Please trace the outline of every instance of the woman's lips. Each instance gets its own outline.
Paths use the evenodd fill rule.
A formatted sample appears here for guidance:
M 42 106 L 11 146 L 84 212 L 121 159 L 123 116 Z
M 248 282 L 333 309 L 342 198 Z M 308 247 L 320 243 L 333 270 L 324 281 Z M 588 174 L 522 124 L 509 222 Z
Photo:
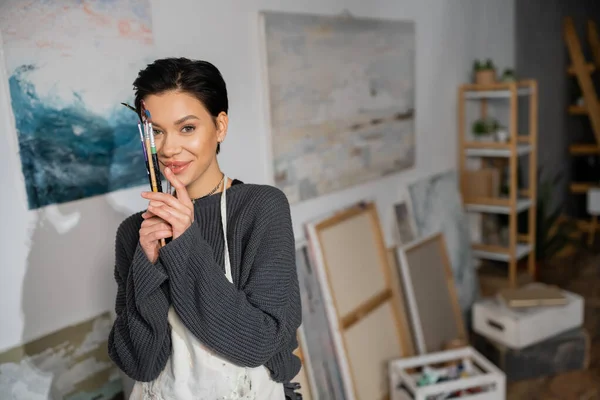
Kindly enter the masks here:
M 183 172 L 191 163 L 191 161 L 187 162 L 177 162 L 165 163 L 165 166 L 171 169 L 171 170 L 174 174 L 178 174 Z

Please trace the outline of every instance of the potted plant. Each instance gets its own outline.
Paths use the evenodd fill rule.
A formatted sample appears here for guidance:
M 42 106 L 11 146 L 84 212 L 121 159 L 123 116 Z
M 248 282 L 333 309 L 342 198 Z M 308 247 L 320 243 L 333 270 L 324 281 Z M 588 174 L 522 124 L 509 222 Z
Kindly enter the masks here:
M 500 126 L 497 120 L 487 117 L 475 120 L 472 126 L 472 132 L 475 139 L 479 141 L 490 141 L 494 140 L 494 136 Z
M 512 69 L 506 68 L 508 69 L 505 69 L 501 77 L 501 81 L 504 82 L 512 82 L 516 81 L 516 76 L 514 70 Z
M 491 59 L 487 59 L 484 63 L 479 60 L 475 60 L 473 68 L 475 83 L 482 85 L 492 84 L 496 82 L 496 69 Z

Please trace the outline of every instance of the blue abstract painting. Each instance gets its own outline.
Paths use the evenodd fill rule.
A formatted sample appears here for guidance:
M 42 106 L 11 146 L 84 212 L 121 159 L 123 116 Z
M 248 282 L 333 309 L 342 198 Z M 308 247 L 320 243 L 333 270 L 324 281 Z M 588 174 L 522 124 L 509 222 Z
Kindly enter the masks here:
M 90 1 L 72 0 L 36 1 L 5 0 L 0 5 L 0 31 L 9 84 L 11 102 L 15 120 L 22 170 L 25 182 L 29 209 L 36 209 L 47 205 L 69 202 L 147 183 L 147 179 L 135 113 L 119 104 L 123 102 L 132 102 L 132 83 L 140 69 L 148 62 L 153 51 L 153 42 L 149 0 L 108 0 Z

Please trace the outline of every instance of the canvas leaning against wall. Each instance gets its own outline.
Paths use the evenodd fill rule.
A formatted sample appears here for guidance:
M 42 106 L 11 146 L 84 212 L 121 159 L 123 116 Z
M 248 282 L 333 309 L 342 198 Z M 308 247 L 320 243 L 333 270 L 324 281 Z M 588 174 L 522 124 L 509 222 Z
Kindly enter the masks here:
M 40 400 L 56 399 L 69 400 L 124 400 L 123 386 L 118 369 L 109 358 L 107 343 L 112 323 L 109 312 L 88 320 L 65 328 L 28 343 L 0 353 L 0 399 L 17 399 Z
M 415 161 L 415 30 L 413 22 L 272 12 L 263 12 L 261 26 L 263 37 L 265 76 L 268 83 L 268 91 L 274 184 L 284 191 L 291 203 L 307 200 L 412 167 Z
M 415 223 L 418 234 L 421 238 L 439 232 L 443 233 L 445 246 L 450 260 L 461 308 L 467 318 L 473 304 L 479 295 L 478 282 L 471 246 L 471 239 L 467 216 L 464 210 L 459 190 L 458 176 L 455 170 L 448 170 L 419 180 L 410 184 L 408 188 L 410 196 Z
M 147 179 L 134 113 L 119 104 L 125 101 L 132 101 L 132 83 L 138 72 L 148 61 L 153 48 L 153 41 L 149 0 L 137 0 L 81 2 L 77 0 L 32 2 L 7 0 L 0 3 L 0 30 L 9 79 L 10 97 L 16 125 L 18 146 L 26 188 L 29 209 L 76 200 L 146 183 Z
M 347 398 L 345 393 L 340 364 L 336 353 L 333 335 L 330 329 L 326 309 L 325 301 L 316 272 L 314 271 L 307 244 L 302 244 L 296 248 L 296 260 L 302 307 L 302 324 L 300 328 L 302 352 L 306 361 L 304 365 L 305 372 L 312 384 L 312 388 L 305 388 L 301 392 L 305 393 L 310 390 L 312 397 L 316 399 L 343 400 Z

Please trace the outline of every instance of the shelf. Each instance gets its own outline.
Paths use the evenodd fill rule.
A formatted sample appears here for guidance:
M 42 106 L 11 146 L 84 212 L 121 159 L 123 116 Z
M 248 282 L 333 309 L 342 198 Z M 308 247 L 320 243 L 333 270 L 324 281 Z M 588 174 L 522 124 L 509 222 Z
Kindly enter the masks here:
M 464 144 L 466 155 L 472 157 L 510 157 L 512 153 L 512 148 L 510 144 L 490 143 L 468 142 Z M 530 153 L 533 147 L 529 144 L 519 144 L 517 147 L 517 155 L 521 156 Z
M 502 98 L 507 99 L 511 97 L 511 91 L 506 87 L 502 87 L 501 89 L 479 90 L 469 90 L 465 91 L 465 98 L 470 100 L 483 99 L 498 98 Z M 530 88 L 526 87 L 517 89 L 517 96 L 528 96 L 531 92 Z
M 590 73 L 594 72 L 596 69 L 595 65 L 592 63 L 586 63 L 585 66 L 587 71 Z M 569 66 L 567 70 L 567 73 L 570 75 L 575 75 L 575 71 L 573 66 Z
M 504 247 L 486 245 L 476 244 L 472 244 L 473 251 L 473 255 L 477 258 L 485 259 L 489 260 L 498 261 L 509 262 L 512 258 L 508 248 L 502 248 Z M 533 246 L 529 244 L 519 243 L 516 247 L 516 253 L 514 258 L 518 260 L 526 256 L 531 253 Z
M 517 136 L 517 141 L 521 143 L 530 143 L 532 140 L 531 136 L 527 135 L 521 135 Z
M 510 214 L 511 210 L 509 203 L 509 199 L 469 199 L 465 201 L 465 209 L 469 212 L 477 212 L 501 214 Z M 518 199 L 517 204 L 516 211 L 519 212 L 525 211 L 531 207 L 532 203 L 531 199 Z
M 600 188 L 600 183 L 588 182 L 574 182 L 570 184 L 570 190 L 572 193 L 579 194 L 585 194 L 587 193 L 589 189 L 596 188 Z
M 488 85 L 470 84 L 460 85 L 458 92 L 458 118 L 459 174 L 469 171 L 473 160 L 477 160 L 484 166 L 489 160 L 491 167 L 501 170 L 508 163 L 511 170 L 518 164 L 525 164 L 531 172 L 537 168 L 538 119 L 535 113 L 538 109 L 538 82 L 530 79 L 513 82 L 497 83 Z M 470 187 L 462 187 L 464 183 L 461 175 L 462 202 L 464 210 L 470 213 L 481 213 L 510 216 L 507 243 L 514 243 L 515 247 L 486 245 L 482 243 L 472 243 L 472 251 L 475 259 L 479 259 L 484 265 L 486 260 L 509 264 L 502 270 L 509 287 L 517 287 L 517 260 L 527 257 L 527 269 L 530 276 L 535 276 L 537 264 L 533 262 L 533 251 L 536 247 L 535 229 L 526 234 L 519 232 L 514 220 L 520 215 L 528 213 L 528 223 L 535 227 L 536 223 L 537 180 L 535 173 L 528 182 L 529 188 L 519 188 L 517 173 L 512 173 L 507 176 L 509 188 L 514 189 L 509 196 L 497 193 L 498 187 L 489 192 L 482 187 L 480 192 L 483 197 L 468 196 Z M 522 124 L 517 128 L 514 124 L 510 126 L 507 143 L 492 138 L 473 135 L 469 132 L 469 123 L 474 117 L 469 109 L 477 98 L 480 118 L 486 117 L 490 103 L 510 102 L 506 123 L 520 119 L 521 109 L 519 102 L 528 106 L 529 116 L 527 125 Z M 482 174 L 482 185 L 488 186 L 497 185 L 494 172 L 484 183 Z M 485 236 L 481 231 L 477 236 Z M 497 197 L 491 197 L 493 192 Z M 563 71 L 568 67 L 564 66 Z
M 582 106 L 574 105 L 572 105 L 568 107 L 568 113 L 572 115 L 585 115 L 587 114 L 587 110 L 586 107 Z
M 599 146 L 595 144 L 577 144 L 573 145 L 569 145 L 569 151 L 571 155 L 595 155 L 600 154 L 600 146 Z

